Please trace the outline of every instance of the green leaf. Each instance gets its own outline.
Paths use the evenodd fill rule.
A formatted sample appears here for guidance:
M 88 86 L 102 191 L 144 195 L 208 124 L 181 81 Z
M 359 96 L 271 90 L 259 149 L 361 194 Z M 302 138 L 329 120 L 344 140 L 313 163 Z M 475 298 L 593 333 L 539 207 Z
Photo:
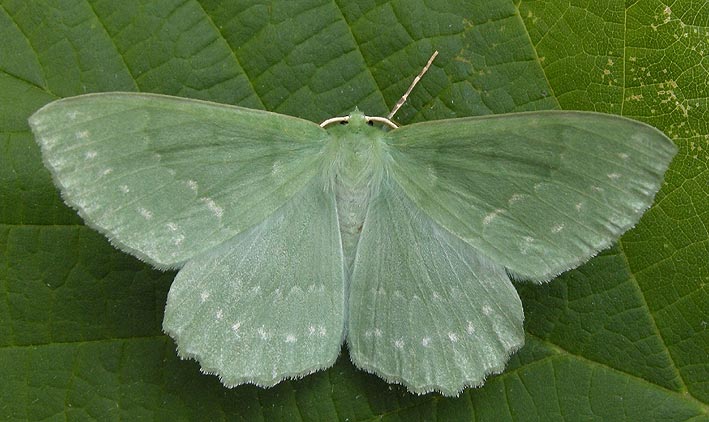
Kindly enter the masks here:
M 256 3 L 217 1 L 153 1 L 1 0 L 0 9 L 0 319 L 0 419 L 93 419 L 394 420 L 709 420 L 709 332 L 707 328 L 709 264 L 709 121 L 709 22 L 703 2 L 683 0 L 667 5 L 655 0 L 582 2 L 500 1 L 285 1 Z M 201 374 L 195 362 L 178 360 L 173 341 L 160 331 L 166 295 L 174 273 L 162 273 L 114 249 L 104 237 L 88 228 L 59 198 L 27 126 L 27 117 L 48 101 L 84 93 L 119 90 L 164 93 L 276 111 L 316 121 L 348 112 L 356 106 L 370 115 L 386 115 L 435 48 L 442 53 L 397 116 L 401 124 L 452 117 L 544 109 L 590 110 L 623 115 L 652 124 L 670 136 L 680 148 L 653 207 L 619 243 L 581 267 L 543 286 L 517 285 L 525 310 L 526 346 L 514 356 L 506 372 L 452 400 L 434 394 L 415 396 L 352 367 L 344 350 L 334 368 L 265 390 L 250 385 L 226 390 L 215 377 Z

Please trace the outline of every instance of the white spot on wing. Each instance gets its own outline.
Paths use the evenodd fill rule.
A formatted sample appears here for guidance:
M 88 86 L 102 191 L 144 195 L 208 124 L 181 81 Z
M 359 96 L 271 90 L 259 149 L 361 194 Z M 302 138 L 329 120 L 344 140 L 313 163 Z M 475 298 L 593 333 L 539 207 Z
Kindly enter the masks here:
M 270 334 L 266 331 L 264 327 L 263 326 L 257 329 L 257 332 L 259 336 L 262 340 L 267 340 L 270 336 Z
M 455 299 L 459 298 L 463 296 L 463 292 L 460 288 L 456 287 L 451 287 L 449 292 L 450 296 L 451 297 Z
M 111 168 L 105 168 L 107 169 L 103 170 L 102 175 L 105 176 L 113 172 L 113 169 Z
M 320 293 L 324 292 L 324 285 L 322 284 L 317 284 L 319 285 L 314 284 L 310 284 L 307 289 L 308 293 Z
M 198 189 L 198 185 L 196 181 L 192 180 L 188 180 L 186 183 L 187 185 L 192 191 L 197 192 Z
M 467 321 L 466 332 L 471 335 L 475 332 L 475 328 L 473 323 L 471 323 L 473 322 L 469 320 Z
M 277 179 L 283 172 L 283 165 L 281 161 L 279 160 L 275 160 L 272 165 L 272 169 L 271 172 L 272 176 L 276 177 Z
M 619 153 L 618 156 L 620 158 L 623 160 L 627 160 L 629 157 L 629 155 L 625 153 Z
M 200 299 L 203 304 L 208 298 L 209 298 L 210 294 L 208 291 L 204 291 L 200 293 Z
M 525 236 L 521 245 L 520 246 L 520 251 L 522 255 L 526 255 L 528 252 L 531 245 L 535 240 L 535 239 L 529 236 Z
M 47 158 L 49 163 L 55 168 L 57 169 L 61 169 L 62 168 L 66 165 L 66 160 L 51 156 Z
M 319 326 L 318 333 L 319 336 L 322 337 L 326 336 L 327 332 L 326 328 L 323 326 Z
M 180 234 L 173 238 L 173 242 L 175 246 L 179 246 L 184 242 L 185 238 L 185 236 L 181 234 Z
M 126 185 L 120 185 L 119 188 L 121 191 L 122 192 L 126 194 L 130 192 L 130 190 L 128 186 Z
M 292 334 L 288 334 L 285 339 L 285 342 L 288 343 L 293 343 L 297 342 L 297 337 Z
M 239 333 L 239 329 L 240 329 L 242 323 L 239 321 L 231 325 L 231 330 L 234 334 L 234 336 L 238 339 L 241 337 Z
M 486 225 L 490 224 L 497 216 L 505 211 L 504 209 L 495 209 L 494 211 L 486 215 L 483 220 L 483 224 Z
M 404 339 L 398 339 L 394 341 L 394 347 L 401 350 L 403 349 L 405 344 L 403 340 Z
M 142 207 L 141 206 L 138 210 L 138 211 L 142 217 L 148 220 L 152 219 L 153 215 L 154 214 L 150 211 Z
M 81 130 L 76 133 L 76 138 L 81 140 L 89 138 L 90 133 L 89 132 L 88 130 Z
M 524 199 L 524 195 L 515 193 L 510 197 L 508 201 L 508 205 L 511 205 L 523 199 Z
M 230 284 L 234 290 L 240 290 L 243 282 L 241 278 L 238 276 L 234 275 L 232 279 L 230 280 L 231 282 Z
M 492 308 L 488 305 L 484 305 L 482 308 L 482 311 L 484 315 L 489 316 L 492 312 Z
M 33 128 L 39 132 L 45 132 L 48 126 L 44 123 L 46 119 L 33 117 L 32 120 L 31 124 Z
M 91 150 L 86 152 L 85 157 L 86 160 L 90 160 L 94 159 L 98 155 L 96 151 Z
M 577 211 L 581 211 L 582 207 L 583 209 L 583 204 L 584 203 L 580 202 L 575 205 L 575 208 Z
M 374 331 L 374 335 L 377 337 L 382 337 L 382 333 L 381 329 L 377 328 L 375 328 Z
M 427 347 L 428 347 L 431 341 L 431 338 L 429 337 L 424 337 L 421 342 L 422 346 Z
M 449 332 L 447 335 L 450 341 L 454 343 L 456 343 L 458 340 L 458 336 L 457 334 L 453 332 Z
M 558 233 L 563 230 L 565 226 L 563 223 L 560 223 L 552 227 L 551 232 L 554 233 Z
M 611 174 L 607 174 L 607 177 L 612 180 L 616 180 L 622 177 L 621 176 L 619 173 L 609 173 Z
M 436 170 L 431 166 L 430 165 L 426 167 L 427 178 L 430 185 L 434 185 L 436 182 L 438 178 Z
M 217 320 L 222 320 L 223 318 L 223 313 L 222 309 L 218 309 L 216 312 L 215 316 Z
M 387 294 L 386 290 L 382 287 L 381 286 L 373 292 L 375 293 L 373 294 L 380 296 L 386 296 Z
M 56 143 L 58 138 L 56 137 L 44 137 L 40 138 L 45 147 L 49 149 L 52 149 Z
M 206 197 L 200 198 L 200 200 L 206 204 L 208 208 L 217 218 L 221 218 L 223 214 L 223 208 L 217 205 L 213 199 Z

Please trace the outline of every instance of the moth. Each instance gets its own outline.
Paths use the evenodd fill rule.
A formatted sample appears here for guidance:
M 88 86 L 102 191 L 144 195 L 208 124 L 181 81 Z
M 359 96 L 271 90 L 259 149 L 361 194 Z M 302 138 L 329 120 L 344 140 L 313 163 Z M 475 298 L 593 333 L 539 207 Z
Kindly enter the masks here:
M 42 107 L 29 120 L 45 163 L 67 204 L 76 209 L 87 224 L 102 233 L 118 248 L 160 269 L 180 269 L 168 294 L 163 328 L 176 342 L 179 356 L 198 360 L 204 372 L 216 374 L 226 387 L 249 383 L 265 387 L 332 366 L 345 342 L 354 365 L 417 393 L 459 394 L 465 387 L 481 385 L 489 374 L 502 372 L 510 355 L 524 344 L 522 303 L 510 279 L 543 283 L 591 258 L 636 224 L 653 200 L 677 147 L 660 131 L 646 124 L 613 115 L 572 111 L 543 111 L 431 121 L 398 127 L 391 119 L 431 63 L 432 58 L 388 117 L 369 117 L 358 111 L 319 124 L 289 116 L 246 108 L 154 94 L 110 92 L 62 99 Z

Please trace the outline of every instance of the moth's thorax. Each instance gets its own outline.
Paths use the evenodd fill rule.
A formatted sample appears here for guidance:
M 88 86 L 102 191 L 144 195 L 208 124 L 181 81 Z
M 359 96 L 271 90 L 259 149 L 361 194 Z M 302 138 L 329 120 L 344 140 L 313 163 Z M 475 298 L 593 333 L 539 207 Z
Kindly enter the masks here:
M 387 152 L 384 138 L 387 134 L 381 127 L 369 125 L 363 114 L 355 110 L 346 125 L 338 125 L 328 129 L 331 136 L 329 151 L 331 167 L 328 171 L 329 184 L 335 190 L 340 227 L 348 273 L 354 259 L 354 255 L 369 201 L 377 192 L 384 176 Z

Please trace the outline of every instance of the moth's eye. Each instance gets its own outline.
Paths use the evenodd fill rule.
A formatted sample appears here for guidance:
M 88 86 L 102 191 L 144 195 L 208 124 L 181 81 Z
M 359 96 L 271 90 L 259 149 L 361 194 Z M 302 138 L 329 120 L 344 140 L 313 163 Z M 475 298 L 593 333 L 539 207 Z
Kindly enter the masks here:
M 367 123 L 369 126 L 374 126 L 374 122 L 372 120 L 368 120 Z
M 348 121 L 340 121 L 340 123 L 339 121 L 340 125 L 347 125 L 348 123 Z

